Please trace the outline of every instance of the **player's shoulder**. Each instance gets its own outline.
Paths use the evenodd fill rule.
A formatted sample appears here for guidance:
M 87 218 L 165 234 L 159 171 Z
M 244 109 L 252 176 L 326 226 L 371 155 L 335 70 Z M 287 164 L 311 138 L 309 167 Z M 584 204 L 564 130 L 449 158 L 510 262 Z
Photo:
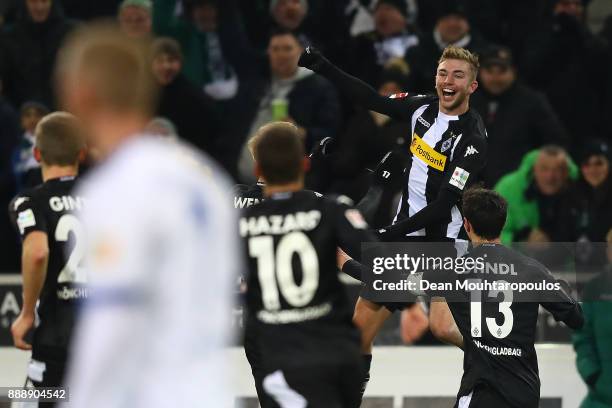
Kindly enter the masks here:
M 488 136 L 483 120 L 479 113 L 475 109 L 471 108 L 466 112 L 465 119 L 465 126 L 464 131 L 470 139 L 485 143 Z
M 387 97 L 391 99 L 396 99 L 408 102 L 416 106 L 427 105 L 425 104 L 430 104 L 437 101 L 437 96 L 430 94 L 414 94 L 406 92 L 402 92 L 400 93 L 392 94 Z
M 16 213 L 25 208 L 28 208 L 32 206 L 37 204 L 40 200 L 41 192 L 43 189 L 43 183 L 33 187 L 27 188 L 23 190 L 14 197 L 10 202 L 8 207 L 9 213 Z

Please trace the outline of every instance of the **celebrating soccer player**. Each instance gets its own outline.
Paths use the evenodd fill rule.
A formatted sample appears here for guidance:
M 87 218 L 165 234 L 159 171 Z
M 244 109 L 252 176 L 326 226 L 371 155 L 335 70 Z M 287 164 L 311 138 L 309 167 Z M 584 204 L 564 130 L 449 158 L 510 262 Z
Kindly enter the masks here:
M 73 115 L 63 112 L 55 112 L 44 117 L 36 127 L 34 156 L 41 164 L 43 184 L 24 191 L 13 200 L 9 208 L 10 216 L 23 240 L 22 259 L 23 291 L 23 309 L 11 328 L 15 346 L 24 350 L 32 350 L 32 358 L 28 368 L 28 380 L 38 387 L 58 387 L 62 385 L 68 352 L 68 347 L 72 334 L 77 302 L 86 297 L 85 278 L 82 267 L 83 229 L 76 216 L 85 203 L 82 197 L 75 194 L 73 190 L 79 167 L 79 162 L 84 156 L 85 140 L 81 124 Z M 27 332 L 34 327 L 32 344 L 28 344 L 25 339 Z M 39 317 L 39 322 L 34 329 L 35 315 Z
M 353 407 L 359 404 L 359 391 L 362 378 L 362 364 L 359 354 L 359 335 L 351 321 L 351 308 L 336 271 L 336 248 L 340 246 L 351 253 L 358 253 L 361 242 L 375 240 L 359 212 L 348 206 L 303 190 L 303 180 L 307 159 L 295 125 L 279 122 L 265 128 L 254 147 L 256 162 L 256 176 L 265 178 L 264 201 L 245 210 L 240 220 L 239 229 L 244 240 L 249 262 L 249 274 L 247 281 L 248 328 L 254 332 L 261 355 L 262 374 L 260 386 L 266 394 L 260 402 L 263 407 L 294 406 L 284 404 L 286 397 L 298 402 L 300 406 L 326 406 Z

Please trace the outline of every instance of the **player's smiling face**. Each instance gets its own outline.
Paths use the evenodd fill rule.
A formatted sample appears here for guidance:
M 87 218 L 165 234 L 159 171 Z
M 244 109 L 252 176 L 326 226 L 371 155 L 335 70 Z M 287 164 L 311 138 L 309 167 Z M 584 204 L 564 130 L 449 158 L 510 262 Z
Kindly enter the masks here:
M 440 101 L 440 110 L 447 114 L 456 115 L 464 113 L 468 108 L 469 97 L 476 89 L 478 85 L 474 78 L 469 65 L 466 61 L 454 59 L 447 59 L 439 64 L 436 73 L 436 91 Z

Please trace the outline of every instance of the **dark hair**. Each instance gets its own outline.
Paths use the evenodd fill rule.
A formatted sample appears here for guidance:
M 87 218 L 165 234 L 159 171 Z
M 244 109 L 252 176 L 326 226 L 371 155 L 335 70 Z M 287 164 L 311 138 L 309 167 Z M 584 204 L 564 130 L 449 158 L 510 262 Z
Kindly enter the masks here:
M 168 55 L 172 58 L 178 59 L 182 61 L 183 57 L 180 44 L 175 40 L 171 38 L 167 37 L 159 37 L 153 41 L 151 48 L 152 52 L 151 53 L 153 58 L 157 57 L 164 54 Z
M 303 170 L 302 164 L 305 154 L 303 141 L 298 132 L 297 127 L 288 122 L 275 122 L 264 126 L 256 133 L 253 149 L 254 156 L 261 170 L 263 177 L 267 184 L 284 184 L 297 181 L 302 174 Z
M 462 211 L 463 215 L 470 223 L 474 229 L 474 233 L 483 238 L 488 239 L 495 239 L 499 237 L 506 221 L 507 209 L 507 202 L 501 195 L 494 191 L 483 188 L 478 187 L 469 189 L 463 194 L 462 201 Z
M 285 28 L 278 26 L 274 26 L 270 31 L 268 39 L 268 43 L 270 42 L 273 37 L 280 36 L 288 35 L 294 38 L 299 45 L 303 46 L 303 45 L 300 39 L 297 34 L 293 31 L 287 28 Z

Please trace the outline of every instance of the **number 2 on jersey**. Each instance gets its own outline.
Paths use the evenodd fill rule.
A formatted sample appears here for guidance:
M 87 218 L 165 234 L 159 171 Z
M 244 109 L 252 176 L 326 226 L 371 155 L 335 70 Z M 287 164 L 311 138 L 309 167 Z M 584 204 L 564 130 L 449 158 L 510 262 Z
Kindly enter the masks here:
M 75 245 L 68 258 L 67 262 L 58 275 L 58 283 L 86 283 L 86 275 L 80 264 L 84 256 L 83 241 L 82 243 L 83 233 L 83 229 L 81 224 L 77 217 L 71 214 L 65 214 L 58 221 L 55 231 L 55 240 L 59 242 L 67 242 L 71 231 L 74 235 L 75 239 Z
M 257 259 L 257 267 L 259 283 L 261 288 L 263 306 L 270 311 L 281 309 L 279 291 L 288 304 L 294 307 L 306 306 L 313 298 L 318 287 L 319 275 L 319 267 L 317 254 L 309 238 L 303 232 L 292 232 L 282 237 L 278 243 L 275 252 L 273 237 L 269 236 L 260 236 L 249 239 L 249 255 Z M 302 282 L 298 285 L 295 281 L 293 272 L 292 261 L 294 253 L 298 255 L 300 261 L 302 273 Z

